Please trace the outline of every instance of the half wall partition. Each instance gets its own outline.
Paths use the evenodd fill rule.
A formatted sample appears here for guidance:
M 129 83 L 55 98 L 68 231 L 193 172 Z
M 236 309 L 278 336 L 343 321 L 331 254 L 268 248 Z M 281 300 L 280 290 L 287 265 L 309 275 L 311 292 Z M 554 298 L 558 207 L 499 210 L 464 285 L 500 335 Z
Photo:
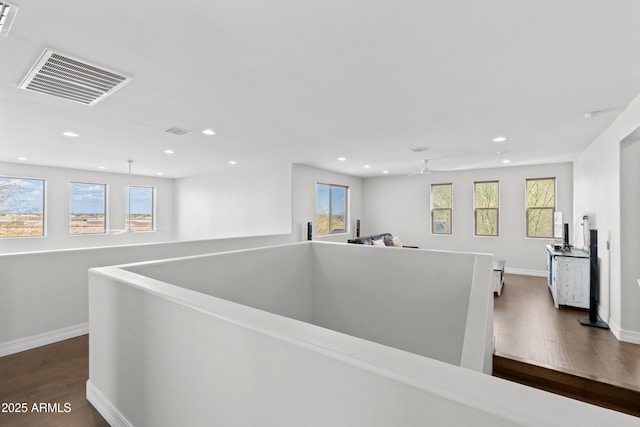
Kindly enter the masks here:
M 490 377 L 492 345 L 491 255 L 445 252 L 397 248 L 381 248 L 314 241 L 90 270 L 89 286 L 90 370 L 86 396 L 112 425 L 133 426 L 215 425 L 228 426 L 304 426 L 547 425 L 582 411 L 585 420 L 630 423 L 624 416 Z

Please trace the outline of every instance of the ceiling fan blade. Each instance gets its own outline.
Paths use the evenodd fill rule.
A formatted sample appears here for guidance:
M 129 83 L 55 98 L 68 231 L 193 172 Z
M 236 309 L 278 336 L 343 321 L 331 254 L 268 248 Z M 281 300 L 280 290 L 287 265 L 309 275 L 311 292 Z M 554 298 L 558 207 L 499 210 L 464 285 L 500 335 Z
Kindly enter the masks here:
M 135 231 L 129 228 L 125 228 L 123 229 L 110 229 L 107 233 L 107 234 L 118 235 L 128 233 L 134 233 Z
M 432 171 L 428 169 L 428 167 L 427 163 L 429 159 L 424 159 L 423 161 L 424 165 L 422 170 L 416 171 L 408 175 L 409 176 L 421 175 L 426 174 L 431 174 Z

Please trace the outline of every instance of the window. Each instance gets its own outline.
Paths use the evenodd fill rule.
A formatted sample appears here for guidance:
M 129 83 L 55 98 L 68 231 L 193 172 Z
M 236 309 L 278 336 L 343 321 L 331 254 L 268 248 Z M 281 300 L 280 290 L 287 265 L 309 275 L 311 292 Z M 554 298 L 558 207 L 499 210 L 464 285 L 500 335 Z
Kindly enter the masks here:
M 316 201 L 316 226 L 318 235 L 327 235 L 347 232 L 347 197 L 348 187 L 336 185 L 321 184 L 317 184 Z
M 546 178 L 542 179 L 526 179 L 526 209 L 527 237 L 548 238 L 553 238 L 553 233 L 555 205 L 555 178 Z
M 154 189 L 151 187 L 132 186 L 127 188 L 126 195 L 126 224 L 127 228 L 136 231 L 154 231 Z
M 488 181 L 486 182 L 474 182 L 474 189 L 475 206 L 474 217 L 474 227 L 476 236 L 499 236 L 499 181 Z
M 44 180 L 0 177 L 0 237 L 23 237 L 44 236 Z
M 98 234 L 106 232 L 106 184 L 76 183 L 72 182 L 70 185 L 70 234 L 74 235 L 83 234 Z
M 446 184 L 431 184 L 431 228 L 432 234 L 452 234 L 452 183 Z

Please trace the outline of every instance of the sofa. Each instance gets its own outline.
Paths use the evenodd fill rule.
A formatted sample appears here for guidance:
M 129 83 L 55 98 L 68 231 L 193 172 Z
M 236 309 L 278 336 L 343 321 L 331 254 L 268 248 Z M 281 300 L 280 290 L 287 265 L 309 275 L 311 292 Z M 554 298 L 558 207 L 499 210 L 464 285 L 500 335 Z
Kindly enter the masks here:
M 357 237 L 353 239 L 349 239 L 346 243 L 380 246 L 400 247 L 409 248 L 419 248 L 416 246 L 411 246 L 403 245 L 400 241 L 396 235 L 395 237 L 390 233 L 382 233 L 380 234 Z

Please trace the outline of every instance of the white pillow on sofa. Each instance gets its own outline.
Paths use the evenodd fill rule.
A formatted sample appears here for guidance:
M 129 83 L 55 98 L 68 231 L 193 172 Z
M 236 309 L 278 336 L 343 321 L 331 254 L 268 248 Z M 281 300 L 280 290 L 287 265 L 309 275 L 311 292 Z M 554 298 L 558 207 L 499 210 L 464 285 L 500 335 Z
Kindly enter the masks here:
M 393 239 L 393 246 L 396 247 L 402 247 L 402 243 L 398 237 L 396 236 L 394 236 Z
M 372 240 L 372 245 L 375 246 L 380 246 L 384 247 L 385 245 L 383 240 L 382 239 L 378 239 L 376 240 Z

